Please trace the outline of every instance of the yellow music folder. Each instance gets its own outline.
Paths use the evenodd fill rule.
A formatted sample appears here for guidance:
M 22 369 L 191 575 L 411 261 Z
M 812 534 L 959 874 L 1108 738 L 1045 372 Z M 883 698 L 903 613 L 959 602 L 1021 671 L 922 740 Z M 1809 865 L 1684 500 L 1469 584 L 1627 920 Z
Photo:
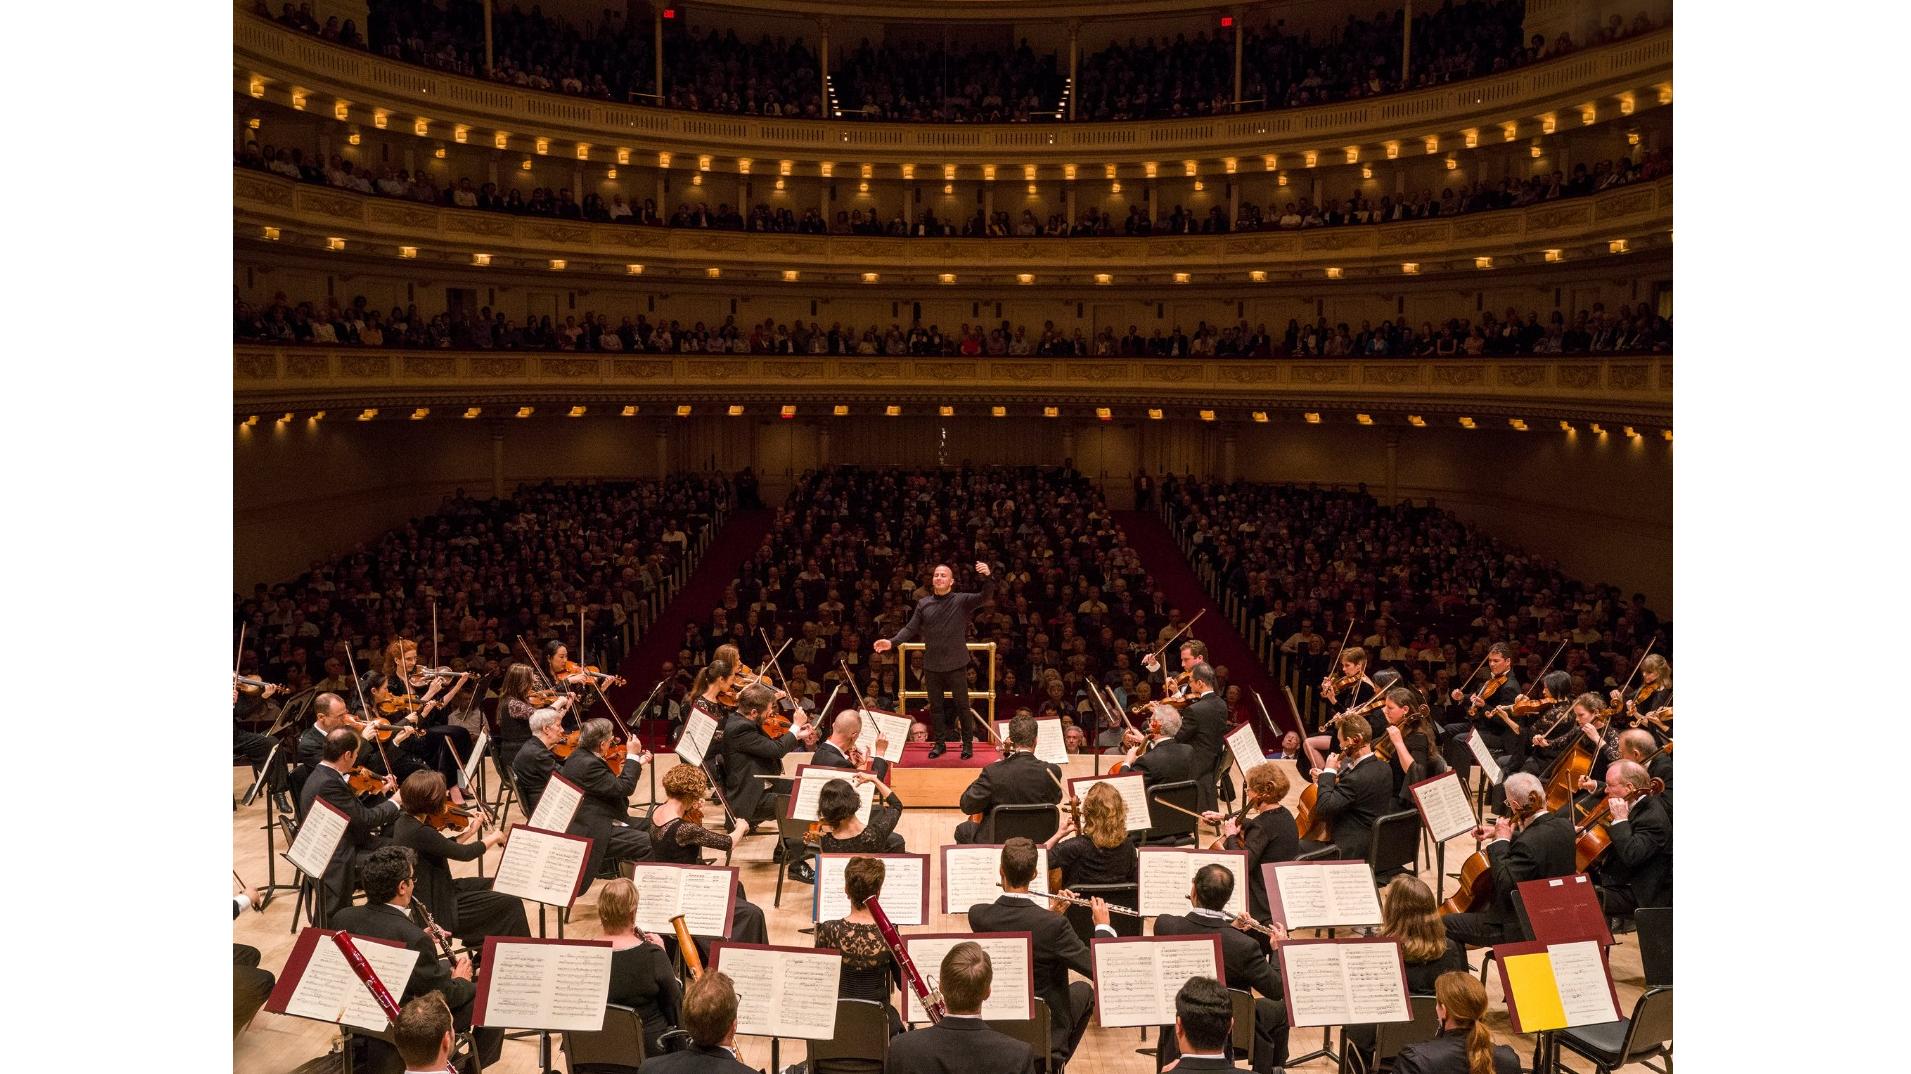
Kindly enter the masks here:
M 1503 962 L 1506 991 L 1510 1004 L 1518 1008 L 1521 1031 L 1527 1033 L 1566 1027 L 1565 1014 L 1554 978 L 1550 954 L 1540 952 L 1506 958 Z
M 1531 1033 L 1616 1021 L 1619 1017 L 1617 999 L 1602 948 L 1596 940 L 1551 945 L 1535 942 L 1496 945 L 1494 949 L 1512 1023 L 1516 1032 Z

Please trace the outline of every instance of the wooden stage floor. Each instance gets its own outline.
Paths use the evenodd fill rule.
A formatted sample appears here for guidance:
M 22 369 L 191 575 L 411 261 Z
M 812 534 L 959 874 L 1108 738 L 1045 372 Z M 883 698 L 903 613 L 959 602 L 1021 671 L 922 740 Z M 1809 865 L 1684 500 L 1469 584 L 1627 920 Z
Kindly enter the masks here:
M 234 1041 L 233 1069 L 240 1074 L 285 1074 L 326 1055 L 337 1035 L 335 1026 L 263 1012 Z M 810 886 L 786 883 L 781 908 L 771 906 L 777 868 L 770 860 L 774 845 L 773 827 L 762 825 L 757 835 L 744 839 L 732 857 L 748 896 L 766 911 L 772 944 L 810 946 L 811 938 L 797 930 L 810 926 Z M 1134 1051 L 1145 1043 L 1135 1029 L 1104 1029 L 1092 1023 L 1069 1067 L 1079 1073 L 1154 1074 L 1154 1060 Z M 292 948 L 295 898 L 283 892 L 261 913 L 247 913 L 232 923 L 235 940 L 261 949 L 263 967 L 277 973 Z M 234 867 L 249 883 L 264 884 L 266 873 L 262 801 L 232 814 Z M 948 843 L 955 824 L 962 818 L 955 809 L 907 809 L 898 829 L 914 852 Z M 1625 934 L 1610 953 L 1622 1012 L 1628 1012 L 1644 988 L 1636 934 Z M 1489 1022 L 1500 1042 L 1513 1045 L 1524 1063 L 1531 1061 L 1532 1038 L 1511 1035 L 1497 974 L 1489 974 Z M 486 1069 L 497 1074 L 538 1074 L 536 1041 L 505 1041 L 501 1062 Z M 594 906 L 599 883 L 579 900 L 565 934 L 585 938 L 597 935 Z M 769 1041 L 757 1038 L 739 1038 L 743 1062 L 762 1070 L 770 1064 Z M 1320 1045 L 1320 1029 L 1294 1030 L 1289 1048 L 1300 1055 Z M 1445 861 L 1450 875 L 1474 848 L 1470 837 L 1450 842 Z M 933 913 L 930 931 L 967 931 L 966 916 Z M 804 1056 L 801 1042 L 783 1041 L 780 1060 L 786 1067 Z M 633 813 L 651 800 L 648 772 L 633 796 Z M 1069 776 L 1091 774 L 1095 762 L 1083 756 L 1069 765 Z M 1324 1059 L 1288 1069 L 1311 1072 L 1332 1072 L 1334 1064 Z M 235 798 L 244 791 L 246 772 L 234 769 Z M 454 865 L 455 875 L 476 875 L 476 863 Z M 288 882 L 294 870 L 280 858 L 278 879 Z M 494 871 L 499 854 L 487 854 L 487 873 Z M 1429 863 L 1420 876 L 1431 885 L 1434 873 Z M 673 755 L 660 758 L 666 768 L 677 762 Z M 807 757 L 794 755 L 785 760 L 792 766 Z M 554 1068 L 564 1070 L 562 1055 L 554 1057 Z M 535 929 L 536 906 L 526 905 Z M 1471 959 L 1476 970 L 1482 953 L 1475 950 Z M 510 819 L 521 824 L 523 818 L 514 808 Z

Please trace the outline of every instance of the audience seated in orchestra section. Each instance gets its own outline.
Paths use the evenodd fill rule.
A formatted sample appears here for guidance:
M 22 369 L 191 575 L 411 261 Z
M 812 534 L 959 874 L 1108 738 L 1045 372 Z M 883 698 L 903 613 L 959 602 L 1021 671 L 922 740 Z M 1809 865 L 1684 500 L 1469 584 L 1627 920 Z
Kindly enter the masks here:
M 417 660 L 475 674 L 480 689 L 466 688 L 457 696 L 492 716 L 496 691 L 512 663 L 532 663 L 518 639 L 539 653 L 548 638 L 576 642 L 579 607 L 585 610 L 588 662 L 607 663 L 600 654 L 621 653 L 623 625 L 660 609 L 666 581 L 686 559 L 690 535 L 700 532 L 730 500 L 729 480 L 718 476 L 680 475 L 666 481 L 523 485 L 507 500 L 478 499 L 459 489 L 439 509 L 276 585 L 259 584 L 234 598 L 234 631 L 245 629 L 240 671 L 286 687 L 288 695 L 312 686 L 336 694 L 355 712 L 360 702 L 349 671 L 365 676 L 383 670 L 389 644 L 398 637 L 418 640 Z M 440 639 L 430 642 L 434 606 Z M 271 712 L 254 712 L 253 721 L 270 721 Z
M 677 665 L 700 666 L 724 643 L 736 644 L 753 667 L 769 644 L 791 643 L 778 662 L 792 692 L 805 707 L 825 703 L 846 662 L 871 707 L 899 711 L 895 651 L 872 655 L 870 642 L 896 634 L 939 563 L 959 566 L 957 589 L 974 589 L 965 579 L 973 560 L 988 559 L 996 585 L 993 602 L 975 613 L 972 642 L 996 642 L 996 714 L 1004 722 L 1021 706 L 1097 728 L 1096 710 L 1084 684 L 1090 678 L 1125 695 L 1142 675 L 1139 661 L 1181 612 L 1166 603 L 1114 522 L 1101 493 L 1065 459 L 1062 467 L 989 468 L 926 472 L 832 467 L 802 475 L 762 546 L 746 561 L 718 607 L 692 619 Z M 972 669 L 971 690 L 982 691 L 985 656 Z M 837 701 L 838 710 L 855 703 L 846 688 Z
M 663 96 L 657 95 L 653 25 L 612 10 L 580 24 L 545 15 L 538 6 L 492 5 L 492 64 L 486 69 L 483 13 L 479 3 L 372 0 L 363 33 L 351 19 L 318 21 L 309 3 L 272 5 L 255 0 L 255 13 L 331 41 L 413 64 L 530 89 L 677 109 L 775 117 L 862 119 L 896 122 L 1035 122 L 1067 119 L 1067 50 L 1035 49 L 1025 37 L 1012 48 L 852 39 L 837 42 L 829 64 L 833 99 L 825 106 L 814 25 L 781 21 L 787 32 L 746 38 L 734 31 L 666 29 Z M 1660 29 L 1644 12 L 1629 20 L 1617 15 L 1587 41 L 1523 33 L 1524 3 L 1508 0 L 1449 3 L 1413 13 L 1410 73 L 1400 76 L 1405 12 L 1394 6 L 1328 29 L 1293 31 L 1279 18 L 1242 25 L 1240 102 L 1234 96 L 1235 31 L 1214 27 L 1206 12 L 1191 13 L 1186 30 L 1122 36 L 1081 56 L 1074 105 L 1078 122 L 1214 115 L 1348 101 L 1484 76 Z
M 1556 562 L 1524 552 L 1467 525 L 1431 502 L 1384 505 L 1366 490 L 1163 477 L 1161 494 L 1178 532 L 1192 541 L 1192 562 L 1212 566 L 1222 589 L 1235 593 L 1280 651 L 1300 661 L 1303 683 L 1325 678 L 1342 637 L 1371 657 L 1367 674 L 1390 668 L 1438 707 L 1485 661 L 1489 645 L 1504 643 L 1513 649 L 1514 678 L 1537 699 L 1539 672 L 1558 651 L 1552 670 L 1568 673 L 1571 698 L 1592 690 L 1604 694 L 1624 686 L 1646 653 L 1669 658 L 1672 631 L 1638 594 L 1569 577 Z
M 524 189 L 463 176 L 441 187 L 421 169 L 411 171 L 390 162 L 375 169 L 335 152 L 326 159 L 314 147 L 268 144 L 249 138 L 233 159 L 236 166 L 362 194 L 459 208 L 608 224 L 781 233 L 953 238 L 1117 237 L 1280 231 L 1407 222 L 1533 206 L 1545 202 L 1582 197 L 1671 175 L 1673 154 L 1669 146 L 1523 178 L 1483 179 L 1408 192 L 1313 199 L 1307 195 L 1280 196 L 1264 205 L 1246 196 L 1233 217 L 1219 204 L 1200 212 L 1177 203 L 1150 216 L 1140 205 L 1131 205 L 1125 218 L 1089 205 L 1072 222 L 1065 213 L 1024 210 L 1018 218 L 1005 210 L 977 212 L 966 219 L 942 218 L 926 207 L 910 221 L 897 211 L 886 221 L 873 208 L 840 210 L 829 219 L 816 209 L 774 208 L 763 201 L 751 208 L 698 200 L 659 207 L 654 198 L 590 193 L 578 198 L 569 187 Z
M 946 331 L 938 324 L 853 325 L 766 321 L 739 325 L 733 316 L 716 325 L 646 315 L 602 312 L 518 320 L 491 308 L 428 314 L 414 304 L 382 312 L 364 298 L 292 301 L 281 291 L 262 306 L 234 297 L 234 338 L 236 343 L 424 349 L 665 353 L 933 356 L 1333 357 L 1667 353 L 1671 351 L 1672 321 L 1651 311 L 1646 303 L 1620 304 L 1609 313 L 1602 302 L 1572 315 L 1508 308 L 1501 317 L 1490 311 L 1412 326 L 1406 319 L 1332 324 L 1324 316 L 1307 325 L 1291 318 L 1282 332 L 1242 320 L 1230 326 L 1199 321 L 1192 329 L 1102 329 L 1093 335 L 1046 321 L 1038 331 L 1025 325 L 966 323 Z

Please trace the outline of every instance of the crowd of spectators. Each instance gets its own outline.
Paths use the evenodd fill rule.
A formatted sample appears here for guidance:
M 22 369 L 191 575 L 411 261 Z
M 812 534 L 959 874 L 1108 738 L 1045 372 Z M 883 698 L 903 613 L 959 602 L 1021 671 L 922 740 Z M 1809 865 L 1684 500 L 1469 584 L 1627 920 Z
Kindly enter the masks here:
M 1647 607 L 1643 595 L 1569 577 L 1556 562 L 1514 548 L 1467 525 L 1432 502 L 1386 506 L 1361 489 L 1193 480 L 1168 475 L 1161 480 L 1161 496 L 1180 535 L 1192 541 L 1191 561 L 1213 566 L 1219 591 L 1236 594 L 1279 650 L 1300 662 L 1302 684 L 1319 683 L 1345 635 L 1369 654 L 1369 669 L 1395 667 L 1415 686 L 1440 698 L 1467 679 L 1495 641 L 1513 644 L 1520 682 L 1529 684 L 1563 641 L 1569 643 L 1554 667 L 1574 675 L 1573 694 L 1619 687 L 1648 646 L 1670 659 L 1672 628 Z
M 1283 332 L 1266 325 L 1197 323 L 1192 331 L 1103 328 L 1092 335 L 1045 321 L 1039 331 L 1023 325 L 964 323 L 950 333 L 933 324 L 846 326 L 839 320 L 826 329 L 816 321 L 737 323 L 733 315 L 717 325 L 660 318 L 591 312 L 518 321 L 488 307 L 426 314 L 412 304 L 382 313 L 360 294 L 341 306 L 336 299 L 293 303 L 281 292 L 261 307 L 235 296 L 234 341 L 241 343 L 428 349 L 664 353 L 933 356 L 1093 356 L 1164 357 L 1421 356 L 1670 353 L 1672 321 L 1653 313 L 1646 303 L 1620 304 L 1610 314 L 1601 302 L 1574 315 L 1507 312 L 1412 325 L 1405 320 L 1362 321 L 1357 329 L 1319 317 L 1307 325 L 1291 318 Z
M 895 651 L 875 655 L 870 644 L 901 629 L 938 563 L 955 568 L 958 590 L 973 591 L 983 583 L 971 566 L 978 559 L 992 564 L 993 598 L 974 615 L 972 641 L 996 643 L 997 718 L 1006 719 L 1019 707 L 1072 719 L 1091 737 L 1101 730 L 1084 681 L 1091 677 L 1127 698 L 1137 687 L 1140 656 L 1180 626 L 1179 609 L 1170 608 L 1114 521 L 1099 490 L 1065 459 L 1060 467 L 996 467 L 917 471 L 832 467 L 803 474 L 761 545 L 707 616 L 693 616 L 673 668 L 678 699 L 718 645 L 734 644 L 752 669 L 761 666 L 766 646 L 790 645 L 778 662 L 792 695 L 811 709 L 825 705 L 848 667 L 869 705 L 900 712 Z M 986 665 L 980 657 L 971 670 L 972 691 L 986 688 Z M 845 685 L 834 708 L 854 703 Z M 917 712 L 924 702 L 912 698 L 906 708 Z
M 297 147 L 277 147 L 248 140 L 235 156 L 235 165 L 333 188 L 450 207 L 602 223 L 761 232 L 914 237 L 1010 238 L 1139 236 L 1288 230 L 1392 223 L 1525 207 L 1549 201 L 1586 196 L 1633 183 L 1658 179 L 1671 173 L 1672 151 L 1666 147 L 1642 154 L 1638 162 L 1622 157 L 1520 180 L 1509 177 L 1494 183 L 1483 180 L 1407 195 L 1356 196 L 1314 204 L 1308 196 L 1264 206 L 1244 200 L 1235 219 L 1219 204 L 1201 212 L 1178 205 L 1152 220 L 1140 205 L 1131 205 L 1124 220 L 1091 205 L 1072 224 L 1064 213 L 1008 212 L 976 213 L 965 221 L 938 217 L 927 208 L 912 222 L 898 212 L 886 221 L 874 210 L 840 210 L 829 220 L 813 207 L 800 212 L 759 203 L 747 213 L 726 203 L 684 202 L 663 216 L 653 198 L 628 203 L 620 192 L 607 199 L 594 192 L 577 199 L 569 187 L 534 187 L 529 193 L 463 177 L 441 189 L 421 168 L 413 172 L 390 162 L 378 170 L 349 162 L 336 152 L 326 161 Z
M 819 59 L 800 41 L 770 34 L 748 43 L 732 32 L 668 30 L 663 99 L 656 96 L 652 30 L 610 10 L 580 27 L 514 4 L 493 9 L 493 65 L 485 69 L 482 7 L 472 0 L 371 0 L 365 38 L 350 20 L 318 22 L 308 4 L 284 4 L 276 17 L 266 0 L 255 0 L 255 11 L 291 27 L 410 63 L 529 88 L 623 102 L 749 115 L 854 118 L 918 122 L 1016 122 L 1065 118 L 1066 57 L 1021 45 L 999 49 L 904 43 L 847 47 L 830 67 L 834 102 L 822 101 Z M 1656 29 L 1643 12 L 1629 22 L 1617 15 L 1589 41 L 1524 35 L 1522 0 L 1446 1 L 1438 10 L 1413 13 L 1410 75 L 1401 77 L 1404 12 L 1396 7 L 1366 19 L 1351 17 L 1329 33 L 1289 33 L 1282 21 L 1243 30 L 1241 110 L 1279 109 L 1362 98 L 1486 75 Z M 1092 121 L 1220 114 L 1235 111 L 1233 30 L 1113 43 L 1081 57 L 1075 103 L 1077 119 Z
M 235 595 L 233 629 L 245 628 L 241 670 L 298 691 L 310 686 L 350 695 L 348 648 L 360 674 L 382 668 L 386 643 L 401 637 L 418 640 L 420 660 L 478 674 L 482 689 L 466 696 L 474 701 L 496 687 L 511 662 L 529 662 L 518 640 L 522 636 L 542 660 L 542 642 L 560 639 L 573 648 L 572 658 L 614 668 L 626 630 L 644 608 L 656 613 L 666 581 L 685 560 L 698 535 L 730 501 L 730 483 L 723 477 L 680 475 L 666 481 L 521 485 L 509 499 L 475 499 L 458 490 L 441 508 L 332 558 L 315 562 L 294 579 Z M 575 650 L 581 608 L 589 636 L 582 656 Z M 435 647 L 430 637 L 435 605 L 439 635 Z

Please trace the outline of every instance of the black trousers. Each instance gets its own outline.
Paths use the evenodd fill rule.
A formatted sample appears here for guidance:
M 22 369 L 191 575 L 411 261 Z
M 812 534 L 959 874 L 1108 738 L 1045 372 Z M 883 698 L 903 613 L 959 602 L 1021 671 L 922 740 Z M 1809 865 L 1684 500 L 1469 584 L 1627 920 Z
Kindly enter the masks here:
M 1446 915 L 1441 919 L 1448 939 L 1461 944 L 1463 948 L 1487 947 L 1517 938 L 1504 922 L 1493 915 L 1482 912 L 1468 912 Z
M 928 700 L 931 723 L 931 742 L 946 743 L 951 720 L 963 744 L 968 745 L 974 738 L 972 721 L 968 713 L 969 705 L 967 671 L 965 667 L 950 671 L 924 671 L 923 678 Z
M 233 1024 L 235 1037 L 265 1003 L 276 982 L 274 974 L 259 967 L 261 953 L 256 947 L 234 943 Z
M 492 891 L 492 878 L 459 877 L 452 880 L 457 896 L 457 935 L 467 948 L 482 949 L 484 936 L 528 937 L 532 935 L 522 899 Z

